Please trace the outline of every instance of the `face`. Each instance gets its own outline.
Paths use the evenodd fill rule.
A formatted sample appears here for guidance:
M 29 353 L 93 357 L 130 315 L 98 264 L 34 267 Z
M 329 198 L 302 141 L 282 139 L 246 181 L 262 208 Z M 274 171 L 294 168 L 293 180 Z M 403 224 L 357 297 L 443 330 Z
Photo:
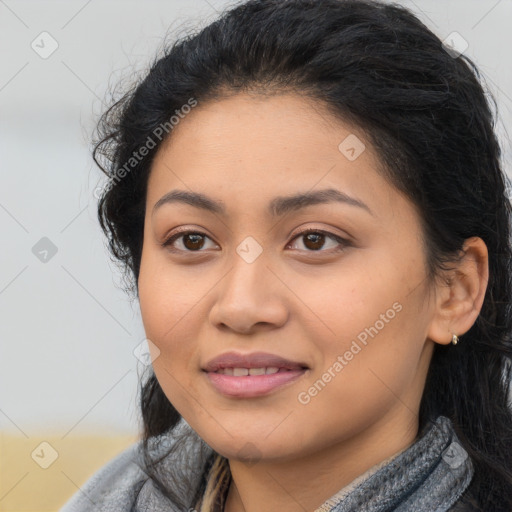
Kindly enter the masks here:
M 362 131 L 333 117 L 320 104 L 293 94 L 262 98 L 241 94 L 212 103 L 200 104 L 175 126 L 169 140 L 156 155 L 148 182 L 142 261 L 138 283 L 141 312 L 147 338 L 151 341 L 154 371 L 165 394 L 193 429 L 218 452 L 231 459 L 243 458 L 252 449 L 260 459 L 281 461 L 312 454 L 371 436 L 371 432 L 392 436 L 414 424 L 434 343 L 427 336 L 433 316 L 418 214 L 413 205 L 378 173 L 378 158 Z

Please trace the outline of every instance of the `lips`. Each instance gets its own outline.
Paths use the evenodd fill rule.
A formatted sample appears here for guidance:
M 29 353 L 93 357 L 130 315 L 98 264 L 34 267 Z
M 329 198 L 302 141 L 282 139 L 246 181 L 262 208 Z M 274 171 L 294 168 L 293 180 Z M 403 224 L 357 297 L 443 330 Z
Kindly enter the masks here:
M 272 354 L 262 353 L 247 354 L 243 355 L 231 352 L 223 354 L 211 360 L 202 369 L 209 382 L 218 393 L 230 398 L 244 399 L 264 396 L 290 385 L 305 375 L 309 369 L 305 363 L 286 359 Z
M 308 367 L 305 363 L 289 360 L 276 355 L 265 353 L 239 354 L 231 352 L 223 354 L 209 361 L 203 369 L 204 371 L 231 374 L 229 370 L 246 369 L 250 371 L 246 374 L 262 375 L 261 370 L 264 369 L 266 374 L 278 373 L 278 371 L 297 370 L 307 369 Z M 258 371 L 251 372 L 250 369 Z

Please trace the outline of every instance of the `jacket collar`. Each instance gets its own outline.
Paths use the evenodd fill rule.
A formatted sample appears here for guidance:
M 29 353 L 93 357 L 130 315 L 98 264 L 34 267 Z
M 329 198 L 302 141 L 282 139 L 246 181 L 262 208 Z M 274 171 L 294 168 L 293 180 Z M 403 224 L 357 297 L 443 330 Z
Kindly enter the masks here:
M 403 512 L 413 510 L 417 512 L 444 512 L 449 510 L 457 501 L 470 484 L 474 471 L 470 458 L 457 437 L 450 420 L 444 416 L 439 416 L 435 422 L 430 422 L 423 426 L 415 442 L 408 448 L 397 455 L 375 466 L 355 481 L 356 484 L 343 488 L 314 512 L 353 512 L 361 510 L 368 512 Z M 176 429 L 176 433 L 184 435 L 183 441 L 176 444 L 176 451 L 162 461 L 163 479 L 167 471 L 178 477 L 178 481 L 187 481 L 198 486 L 203 473 L 206 458 L 212 451 L 199 437 L 183 419 Z M 165 497 L 153 480 L 148 479 L 141 488 L 132 511 L 139 512 L 150 510 L 156 512 L 182 511 L 182 509 Z M 181 495 L 185 502 L 190 502 L 190 496 Z M 165 441 L 160 447 L 166 448 Z
M 474 473 L 472 462 L 456 435 L 451 422 L 447 417 L 439 416 L 435 422 L 429 422 L 424 426 L 413 444 L 374 471 L 370 471 L 365 478 L 347 492 L 342 490 L 324 503 L 316 512 L 349 512 L 361 510 L 368 512 L 410 511 L 421 512 L 444 512 L 449 510 L 468 487 Z

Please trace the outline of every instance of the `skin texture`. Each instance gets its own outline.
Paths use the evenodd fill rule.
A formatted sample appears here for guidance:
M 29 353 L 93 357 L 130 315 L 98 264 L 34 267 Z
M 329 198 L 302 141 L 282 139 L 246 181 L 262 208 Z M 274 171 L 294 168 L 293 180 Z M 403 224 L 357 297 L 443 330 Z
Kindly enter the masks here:
M 428 283 L 419 217 L 414 205 L 379 174 L 379 160 L 362 131 L 333 117 L 318 103 L 291 93 L 271 96 L 259 96 L 243 93 L 205 104 L 200 104 L 177 125 L 154 159 L 148 185 L 142 260 L 138 284 L 141 312 L 146 334 L 153 344 L 154 370 L 165 394 L 190 425 L 215 450 L 229 459 L 233 479 L 226 506 L 226 512 L 273 510 L 288 512 L 313 510 L 369 468 L 409 447 L 417 437 L 419 404 L 435 343 L 450 344 L 453 332 L 460 336 L 474 324 L 482 304 L 488 277 L 487 248 L 480 238 L 467 239 L 464 256 L 453 271 L 435 283 Z M 226 397 L 215 390 L 201 369 L 210 359 L 228 351 L 244 354 L 262 351 L 307 364 L 309 370 L 297 380 L 260 398 Z M 312 205 L 274 219 L 266 209 L 274 197 L 319 190 L 332 187 L 365 203 L 371 211 L 339 202 Z M 165 204 L 153 212 L 154 204 L 165 194 L 176 189 L 202 193 L 225 204 L 226 214 L 213 213 L 182 203 Z M 339 372 L 332 367 L 365 329 L 377 325 L 377 330 Z M 353 162 L 337 147 L 351 133 L 367 147 Z M 257 241 L 263 252 L 250 264 L 237 253 L 237 248 L 249 235 Z M 167 248 L 160 245 L 179 228 L 206 234 L 198 242 L 182 236 Z M 329 236 L 316 241 L 296 234 L 311 227 L 347 239 L 344 245 Z M 306 403 L 305 394 L 331 367 L 332 379 Z

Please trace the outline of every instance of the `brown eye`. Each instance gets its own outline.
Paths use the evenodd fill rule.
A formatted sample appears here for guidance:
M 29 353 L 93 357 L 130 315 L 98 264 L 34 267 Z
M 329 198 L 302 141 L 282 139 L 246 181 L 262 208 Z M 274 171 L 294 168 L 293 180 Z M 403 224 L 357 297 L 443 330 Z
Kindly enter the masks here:
M 325 242 L 325 235 L 322 233 L 316 233 L 312 232 L 305 235 L 303 235 L 304 245 L 309 249 L 316 250 L 321 249 Z
M 161 244 L 163 247 L 167 247 L 174 252 L 205 252 L 201 250 L 205 247 L 207 240 L 212 240 L 205 234 L 200 232 L 190 231 L 183 231 L 174 234 Z
M 304 250 L 308 252 L 340 252 L 350 245 L 349 241 L 331 233 L 316 229 L 312 229 L 301 232 L 292 240 L 301 240 L 305 249 L 299 248 L 300 250 Z M 332 251 L 324 250 L 327 245 L 327 249 L 332 249 Z M 329 245 L 329 240 L 331 241 Z
M 191 234 L 189 234 L 183 235 L 183 243 L 186 248 L 190 250 L 196 250 L 201 248 L 204 244 L 204 239 L 202 235 L 195 233 Z

